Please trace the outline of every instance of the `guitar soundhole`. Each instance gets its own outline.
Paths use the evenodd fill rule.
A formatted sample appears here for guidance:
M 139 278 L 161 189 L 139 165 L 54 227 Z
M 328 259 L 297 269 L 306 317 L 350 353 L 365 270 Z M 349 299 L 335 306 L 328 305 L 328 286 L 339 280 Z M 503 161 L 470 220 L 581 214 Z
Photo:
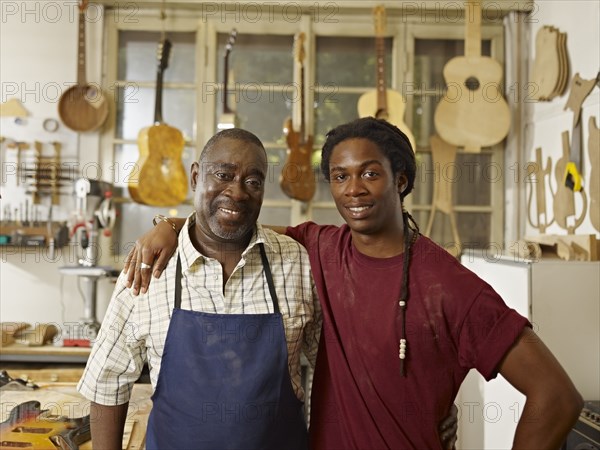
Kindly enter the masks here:
M 480 86 L 480 84 L 479 80 L 475 77 L 470 77 L 465 81 L 465 85 L 469 90 L 473 91 L 477 90 Z

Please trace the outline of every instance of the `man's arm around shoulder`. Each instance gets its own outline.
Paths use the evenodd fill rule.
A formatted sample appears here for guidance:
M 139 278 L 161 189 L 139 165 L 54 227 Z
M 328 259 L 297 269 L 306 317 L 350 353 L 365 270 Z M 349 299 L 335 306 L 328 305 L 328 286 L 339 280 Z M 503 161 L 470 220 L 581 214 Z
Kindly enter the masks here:
M 517 389 L 526 396 L 526 402 L 517 427 L 513 443 L 513 449 L 555 450 L 560 448 L 577 419 L 583 406 L 583 399 L 560 364 L 541 340 L 530 328 L 526 327 L 499 366 L 501 374 Z

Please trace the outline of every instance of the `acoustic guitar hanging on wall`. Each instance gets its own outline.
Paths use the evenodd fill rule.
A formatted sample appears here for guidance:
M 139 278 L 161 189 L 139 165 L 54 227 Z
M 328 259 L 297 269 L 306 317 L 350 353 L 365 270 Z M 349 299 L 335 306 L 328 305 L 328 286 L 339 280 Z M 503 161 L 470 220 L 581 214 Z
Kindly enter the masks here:
M 181 131 L 164 123 L 162 116 L 162 99 L 163 77 L 164 72 L 168 66 L 169 55 L 172 44 L 168 39 L 164 39 L 159 43 L 158 52 L 158 62 L 154 119 L 154 125 L 142 129 L 138 135 L 138 146 L 140 154 L 137 163 L 137 171 L 133 172 L 128 181 L 129 192 L 133 200 L 139 203 L 155 206 L 171 206 L 180 204 L 187 197 L 188 183 L 186 172 L 182 162 L 182 154 L 185 142 Z
M 481 55 L 481 0 L 470 0 L 465 3 L 465 56 L 452 58 L 444 67 L 443 73 L 447 88 L 435 111 L 434 122 L 438 134 L 447 142 L 463 148 L 465 152 L 479 152 L 481 148 L 495 145 L 507 136 L 510 126 L 510 111 L 502 93 L 501 84 L 503 71 L 501 65 L 492 58 Z
M 286 161 L 283 167 L 280 179 L 280 187 L 287 196 L 293 199 L 306 202 L 310 201 L 314 195 L 316 188 L 315 174 L 312 165 L 313 137 L 306 132 L 305 114 L 304 63 L 305 54 L 304 45 L 305 37 L 304 33 L 298 33 L 295 38 L 295 59 L 299 69 L 298 83 L 300 102 L 300 124 L 299 131 L 294 130 L 292 118 L 285 119 L 284 130 L 288 149 Z
M 357 105 L 359 117 L 368 117 L 370 116 L 383 119 L 395 125 L 406 134 L 409 139 L 413 149 L 416 149 L 414 137 L 409 127 L 404 121 L 406 102 L 401 93 L 387 88 L 385 73 L 385 44 L 386 22 L 385 6 L 381 5 L 374 8 L 373 13 L 374 17 L 375 33 L 376 61 L 376 89 L 362 94 Z

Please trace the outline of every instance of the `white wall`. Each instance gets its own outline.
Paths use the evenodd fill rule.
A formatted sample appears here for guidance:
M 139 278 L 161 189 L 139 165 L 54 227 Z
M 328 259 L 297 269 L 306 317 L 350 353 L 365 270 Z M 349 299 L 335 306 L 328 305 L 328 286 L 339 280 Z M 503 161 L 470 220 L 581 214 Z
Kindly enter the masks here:
M 554 26 L 567 35 L 567 44 L 570 73 L 569 85 L 576 72 L 585 80 L 595 78 L 600 68 L 600 2 L 581 0 L 539 1 L 532 16 L 530 49 L 532 57 L 536 57 L 535 38 L 539 29 L 547 25 Z M 555 192 L 557 187 L 554 171 L 554 164 L 562 157 L 562 132 L 567 130 L 571 133 L 573 112 L 564 109 L 570 93 L 569 86 L 564 95 L 549 102 L 533 102 L 526 105 L 529 113 L 525 128 L 525 161 L 535 161 L 535 149 L 541 146 L 544 165 L 547 157 L 551 157 L 552 163 L 551 183 Z M 589 186 L 590 174 L 590 165 L 588 151 L 588 121 L 590 116 L 595 116 L 597 125 L 600 126 L 600 89 L 596 86 L 583 104 L 582 115 L 583 137 L 582 141 L 584 158 L 583 162 L 584 190 Z M 598 234 L 591 224 L 588 211 L 582 225 L 576 230 L 576 234 Z M 546 230 L 546 234 L 567 234 L 555 223 Z M 576 216 L 580 216 L 582 209 L 581 195 L 575 194 Z M 548 192 L 547 199 L 547 210 L 552 218 L 553 200 Z M 538 230 L 526 224 L 526 236 L 539 234 Z M 587 189 L 588 205 L 590 193 Z
M 78 134 L 61 125 L 56 133 L 45 132 L 42 126 L 44 119 L 51 118 L 58 120 L 58 99 L 76 81 L 77 69 L 78 10 L 76 1 L 0 1 L 0 69 L 1 103 L 17 97 L 29 113 L 20 125 L 15 123 L 14 117 L 0 117 L 0 134 L 7 139 L 32 143 L 37 140 L 48 146 L 53 140 L 61 143 L 63 160 L 78 161 L 78 167 L 90 167 L 89 176 L 94 177 L 93 166 L 99 163 L 99 133 L 95 132 Z M 58 267 L 75 264 L 72 248 L 64 252 L 58 252 L 56 260 L 51 261 L 46 252 L 33 249 L 18 252 L 13 248 L 0 248 L 0 321 L 23 321 L 33 324 L 40 322 L 60 323 L 77 321 L 83 315 L 83 303 L 77 287 L 78 277 L 60 275 Z M 99 83 L 101 76 L 103 9 L 93 5 L 87 9 L 86 39 L 87 55 L 87 82 Z M 0 214 L 8 206 L 12 211 L 26 201 L 23 189 L 17 186 L 13 168 L 16 161 L 16 152 L 3 145 L 1 151 L 3 178 L 0 205 Z M 54 220 L 66 220 L 72 212 L 75 204 L 73 196 L 61 196 L 61 204 L 53 209 Z M 103 317 L 113 286 L 109 281 L 103 279 L 99 284 L 99 316 Z M 46 220 L 50 198 L 45 198 L 40 206 L 40 218 Z M 101 263 L 120 267 L 120 263 L 105 260 Z

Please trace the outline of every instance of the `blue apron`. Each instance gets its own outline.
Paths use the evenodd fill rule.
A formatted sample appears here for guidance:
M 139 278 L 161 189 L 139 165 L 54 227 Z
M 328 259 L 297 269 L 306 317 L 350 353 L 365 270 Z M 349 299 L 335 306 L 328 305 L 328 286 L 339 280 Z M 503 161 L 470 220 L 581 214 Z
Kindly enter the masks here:
M 157 386 L 152 398 L 153 406 L 148 422 L 146 444 L 147 450 L 205 450 L 306 450 L 308 446 L 307 431 L 304 419 L 303 404 L 294 394 L 288 367 L 288 355 L 283 322 L 263 244 L 259 244 L 262 261 L 274 309 L 274 314 L 212 314 L 181 309 L 181 263 L 178 255 L 176 272 L 175 305 L 167 334 Z

